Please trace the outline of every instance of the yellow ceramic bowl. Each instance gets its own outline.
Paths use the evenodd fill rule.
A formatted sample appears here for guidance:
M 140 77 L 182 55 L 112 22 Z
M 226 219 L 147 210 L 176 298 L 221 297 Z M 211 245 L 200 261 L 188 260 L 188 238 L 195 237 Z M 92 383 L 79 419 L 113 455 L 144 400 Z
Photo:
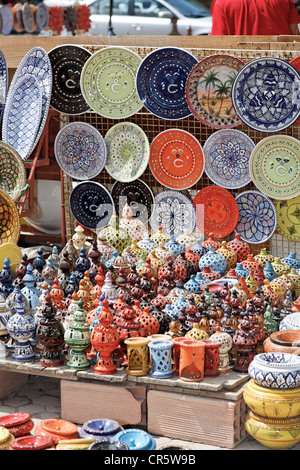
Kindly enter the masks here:
M 245 421 L 245 429 L 253 438 L 264 446 L 276 450 L 282 450 L 291 448 L 300 442 L 300 417 L 284 419 L 271 419 L 263 418 L 250 411 L 246 416 Z
M 244 390 L 243 395 L 244 400 L 252 412 L 262 417 L 276 419 L 292 418 L 300 415 L 300 387 L 292 389 L 271 389 L 257 385 L 252 378 L 247 384 Z

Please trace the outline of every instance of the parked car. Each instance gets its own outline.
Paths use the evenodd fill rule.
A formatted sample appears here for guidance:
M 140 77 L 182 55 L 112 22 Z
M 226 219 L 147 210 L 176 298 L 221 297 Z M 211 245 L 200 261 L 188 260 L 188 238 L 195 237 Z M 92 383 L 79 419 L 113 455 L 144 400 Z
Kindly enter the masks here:
M 176 23 L 177 33 L 181 35 L 206 35 L 210 33 L 212 24 L 212 19 L 209 8 L 204 5 L 197 0 L 172 0 L 169 2 L 165 0 L 114 0 L 111 23 L 113 33 L 117 35 L 170 35 L 174 28 L 174 18 Z M 87 4 L 91 11 L 91 25 L 90 34 L 99 35 L 106 35 L 108 32 L 108 28 L 110 16 L 110 0 L 82 0 L 78 3 Z M 44 0 L 45 5 L 51 6 L 55 5 L 66 6 L 71 6 L 74 2 L 67 0 Z

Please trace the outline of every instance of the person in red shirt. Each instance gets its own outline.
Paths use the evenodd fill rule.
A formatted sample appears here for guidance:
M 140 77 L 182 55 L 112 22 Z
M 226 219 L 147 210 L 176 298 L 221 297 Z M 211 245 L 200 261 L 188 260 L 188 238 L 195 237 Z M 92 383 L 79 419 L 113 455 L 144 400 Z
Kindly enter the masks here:
M 214 0 L 211 6 L 211 10 L 213 21 L 211 35 L 294 35 L 299 34 L 298 25 L 300 22 L 300 17 L 294 5 L 293 0 Z

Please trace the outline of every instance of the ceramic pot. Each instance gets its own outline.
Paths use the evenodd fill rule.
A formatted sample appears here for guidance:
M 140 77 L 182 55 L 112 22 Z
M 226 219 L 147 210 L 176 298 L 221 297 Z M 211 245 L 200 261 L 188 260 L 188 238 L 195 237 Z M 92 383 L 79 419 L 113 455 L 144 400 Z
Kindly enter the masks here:
M 271 352 L 279 352 L 293 354 L 300 352 L 300 330 L 283 330 L 281 331 L 277 331 L 271 334 L 264 342 L 263 346 L 266 353 Z
M 289 449 L 296 445 L 300 440 L 300 417 L 281 419 L 278 418 L 274 419 L 269 419 L 263 418 L 250 411 L 246 416 L 245 421 L 245 429 L 254 439 L 266 447 L 275 450 L 280 450 Z
M 204 342 L 196 340 L 189 340 L 187 341 L 181 341 L 180 346 L 179 377 L 184 381 L 193 382 L 198 382 L 203 380 L 204 376 L 205 349 Z
M 291 418 L 299 415 L 300 403 L 300 388 L 284 389 L 286 390 L 278 389 L 273 389 L 257 385 L 252 378 L 249 380 L 243 392 L 243 396 L 244 400 L 250 409 L 258 415 L 267 418 Z
M 156 444 L 154 438 L 148 433 L 142 430 L 138 429 L 131 428 L 131 429 L 124 430 L 116 434 L 110 441 L 113 442 L 119 441 L 126 444 L 130 450 L 153 450 L 156 448 Z
M 37 435 L 33 436 L 26 436 L 20 437 L 16 439 L 12 442 L 10 446 L 11 450 L 44 450 L 48 449 L 53 448 L 53 441 L 51 437 L 49 436 L 40 436 Z
M 9 450 L 11 446 L 11 445 L 15 438 L 14 437 L 9 431 L 7 428 L 0 426 L 0 450 Z
M 118 441 L 112 442 L 107 440 L 105 441 L 99 441 L 95 442 L 89 446 L 88 450 L 112 451 L 117 450 L 119 451 L 130 450 L 129 446 L 124 443 L 120 441 Z
M 67 326 L 64 333 L 64 338 L 65 342 L 70 348 L 69 360 L 67 363 L 67 367 L 71 369 L 79 370 L 84 369 L 90 367 L 90 363 L 86 356 L 86 350 L 90 344 L 91 332 L 88 324 L 86 321 L 86 314 L 83 308 L 83 301 L 81 300 L 77 303 L 77 308 L 73 314 L 73 320 Z
M 149 367 L 148 350 L 148 343 L 151 341 L 147 338 L 137 337 L 133 337 L 131 338 L 127 338 L 124 342 L 127 346 L 127 355 L 128 365 L 125 371 L 130 375 L 140 376 L 141 375 L 147 375 L 149 371 L 150 365 Z
M 188 338 L 184 336 L 179 336 L 181 337 L 176 337 L 172 338 L 173 346 L 173 359 L 174 365 L 173 370 L 175 374 L 179 374 L 180 353 L 180 343 L 183 341 L 192 341 L 192 338 Z
M 97 441 L 110 440 L 112 437 L 123 429 L 117 421 L 110 419 L 93 419 L 83 423 L 82 427 L 78 427 L 78 434 L 80 438 L 91 438 Z
M 241 262 L 245 260 L 250 253 L 251 251 L 249 246 L 245 241 L 241 240 L 240 235 L 236 233 L 234 239 L 228 242 L 227 244 L 227 248 L 235 252 L 235 253 L 237 257 L 237 262 Z
M 249 365 L 248 372 L 250 376 L 258 385 L 271 388 L 282 389 L 295 388 L 300 386 L 300 357 L 293 354 L 274 352 L 257 354 Z
M 61 419 L 49 418 L 50 419 L 45 419 L 40 422 L 35 428 L 34 432 L 36 436 L 48 436 L 52 438 L 54 445 L 56 445 L 59 440 L 70 439 L 78 439 L 78 430 L 77 426 L 73 423 L 69 421 Z
M 148 373 L 153 377 L 164 378 L 168 378 L 173 375 L 172 358 L 172 352 L 173 342 L 168 340 L 155 340 L 147 344 L 150 350 L 151 360 L 151 364 L 152 368 Z

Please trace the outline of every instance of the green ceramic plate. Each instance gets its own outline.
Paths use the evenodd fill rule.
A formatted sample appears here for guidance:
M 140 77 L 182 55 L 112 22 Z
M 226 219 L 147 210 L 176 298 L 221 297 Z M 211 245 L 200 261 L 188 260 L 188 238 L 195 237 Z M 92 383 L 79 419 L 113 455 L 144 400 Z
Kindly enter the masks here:
M 148 165 L 150 153 L 150 147 L 148 139 L 145 133 L 138 125 L 128 122 L 121 122 L 112 127 L 106 134 L 104 139 L 106 144 L 107 152 L 107 156 L 105 168 L 110 175 L 111 176 L 118 181 L 125 182 L 130 182 L 139 178 L 143 173 Z
M 20 155 L 13 147 L 6 143 L 0 140 L 0 189 L 8 193 L 13 201 L 18 201 L 21 197 L 27 183 L 27 175 L 25 166 L 23 161 Z
M 300 196 L 287 200 L 273 200 L 277 214 L 277 232 L 287 239 L 294 241 L 300 241 Z
M 287 200 L 300 195 L 300 141 L 293 137 L 284 135 L 276 135 L 262 139 L 255 147 L 250 157 L 249 166 L 251 177 L 256 187 L 266 195 L 274 199 Z
M 109 46 L 94 53 L 87 61 L 82 69 L 80 83 L 82 93 L 89 106 L 97 113 L 102 116 L 113 119 L 117 119 L 126 118 L 138 112 L 143 106 L 136 89 L 136 73 L 142 59 L 134 52 L 126 48 Z

